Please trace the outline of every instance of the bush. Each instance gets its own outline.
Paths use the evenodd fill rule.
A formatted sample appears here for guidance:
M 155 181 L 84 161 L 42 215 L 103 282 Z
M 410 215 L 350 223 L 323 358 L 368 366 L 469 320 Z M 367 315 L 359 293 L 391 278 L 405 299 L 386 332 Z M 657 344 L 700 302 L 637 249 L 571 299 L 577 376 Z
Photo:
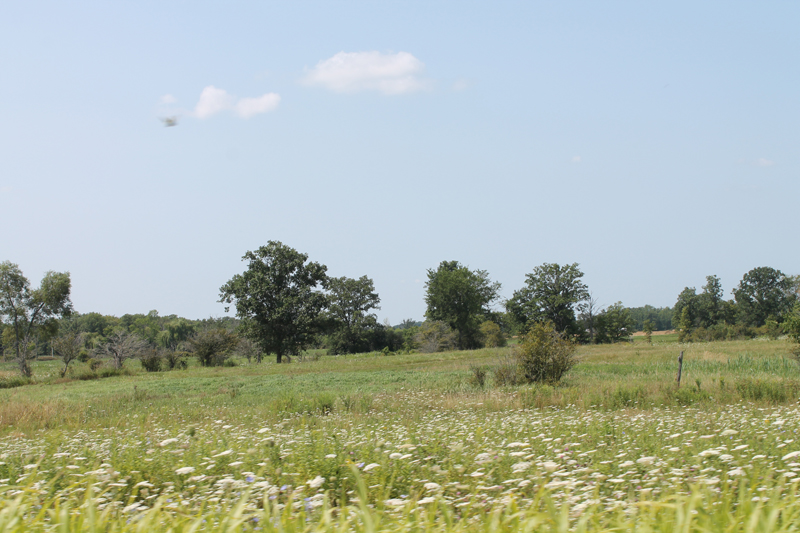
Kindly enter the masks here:
M 165 363 L 168 370 L 179 369 L 185 369 L 188 367 L 188 363 L 186 359 L 190 354 L 184 351 L 179 351 L 167 350 L 163 355 L 163 362 Z
M 140 359 L 142 367 L 148 372 L 159 372 L 162 368 L 162 355 L 157 348 L 150 348 L 141 353 Z
M 506 338 L 503 334 L 499 325 L 493 321 L 487 320 L 480 325 L 480 334 L 484 347 L 493 348 L 506 346 Z
M 547 383 L 554 384 L 560 381 L 564 374 L 570 370 L 576 362 L 574 357 L 576 349 L 575 345 L 555 330 L 553 322 L 537 322 L 521 339 L 514 353 L 525 381 L 529 383 Z
M 457 342 L 457 334 L 445 323 L 441 321 L 426 321 L 419 329 L 414 340 L 422 353 L 429 353 L 447 351 L 454 349 Z
M 224 329 L 211 329 L 199 333 L 193 337 L 188 341 L 188 345 L 202 366 L 222 366 L 228 358 L 231 352 L 238 344 L 238 339 L 235 334 Z

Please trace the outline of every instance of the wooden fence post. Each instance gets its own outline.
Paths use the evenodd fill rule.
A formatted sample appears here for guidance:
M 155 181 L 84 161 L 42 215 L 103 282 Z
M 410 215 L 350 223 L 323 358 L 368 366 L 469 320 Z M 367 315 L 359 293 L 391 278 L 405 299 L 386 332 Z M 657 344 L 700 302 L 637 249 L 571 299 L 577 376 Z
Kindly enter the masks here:
M 679 387 L 680 385 L 681 377 L 684 352 L 682 350 L 678 359 L 678 364 L 677 383 Z

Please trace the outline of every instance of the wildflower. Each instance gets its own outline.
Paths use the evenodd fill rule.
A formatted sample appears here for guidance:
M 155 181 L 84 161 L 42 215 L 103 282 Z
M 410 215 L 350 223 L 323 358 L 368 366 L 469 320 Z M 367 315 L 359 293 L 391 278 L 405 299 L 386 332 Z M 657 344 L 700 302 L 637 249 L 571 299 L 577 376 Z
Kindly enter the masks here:
M 635 462 L 637 463 L 646 466 L 652 465 L 656 458 L 654 457 L 642 457 Z
M 170 438 L 160 442 L 158 445 L 159 447 L 163 447 L 176 442 L 179 440 L 176 438 Z
M 787 454 L 782 457 L 782 460 L 786 461 L 786 460 L 794 458 L 800 456 L 800 451 L 796 451 Z
M 435 502 L 437 500 L 433 497 L 427 497 L 418 501 L 419 506 L 420 505 L 424 505 L 426 504 Z
M 215 455 L 211 456 L 212 458 L 216 458 L 229 455 L 233 453 L 233 449 L 229 449 Z
M 376 463 L 372 463 L 367 465 L 363 468 L 364 473 L 372 470 L 381 466 L 381 465 Z
M 558 468 L 558 464 L 554 462 L 550 461 L 544 461 L 543 466 L 547 472 L 553 472 Z
M 739 433 L 738 431 L 730 429 L 727 429 L 720 433 L 722 434 L 719 435 L 724 436 L 735 435 Z
M 435 491 L 440 489 L 442 487 L 437 483 L 434 482 L 424 483 L 424 487 L 426 491 Z
M 512 466 L 512 470 L 514 473 L 521 472 L 530 468 L 531 464 L 530 462 L 520 462 L 513 465 Z
M 181 475 L 186 475 L 191 473 L 195 471 L 195 468 L 190 466 L 186 466 L 188 467 L 183 467 L 176 470 L 176 474 Z
M 389 455 L 389 458 L 394 460 L 399 459 L 404 455 L 396 452 Z
M 324 478 L 320 476 L 316 476 L 313 480 L 310 480 L 305 483 L 309 486 L 309 487 L 314 489 L 318 488 L 325 482 L 325 478 Z

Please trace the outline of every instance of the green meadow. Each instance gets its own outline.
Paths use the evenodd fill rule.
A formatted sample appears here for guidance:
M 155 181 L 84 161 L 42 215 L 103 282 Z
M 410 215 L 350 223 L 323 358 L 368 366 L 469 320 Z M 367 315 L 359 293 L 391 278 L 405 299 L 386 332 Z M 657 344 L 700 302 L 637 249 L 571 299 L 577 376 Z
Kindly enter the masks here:
M 0 396 L 0 526 L 5 531 L 491 531 L 793 531 L 800 528 L 800 442 L 795 434 L 800 427 L 800 371 L 785 339 L 682 344 L 654 335 L 652 344 L 641 342 L 579 347 L 577 364 L 559 385 L 496 386 L 491 371 L 509 357 L 514 347 L 426 354 L 324 356 L 313 352 L 288 364 L 236 362 L 236 366 L 204 368 L 192 362 L 186 370 L 146 373 L 131 359 L 122 373 L 101 377 L 79 362 L 61 379 L 59 360 L 33 361 L 34 379 L 20 386 L 11 363 L 3 363 Z M 682 384 L 676 385 L 677 356 L 684 351 Z M 488 369 L 483 387 L 475 380 L 476 368 Z

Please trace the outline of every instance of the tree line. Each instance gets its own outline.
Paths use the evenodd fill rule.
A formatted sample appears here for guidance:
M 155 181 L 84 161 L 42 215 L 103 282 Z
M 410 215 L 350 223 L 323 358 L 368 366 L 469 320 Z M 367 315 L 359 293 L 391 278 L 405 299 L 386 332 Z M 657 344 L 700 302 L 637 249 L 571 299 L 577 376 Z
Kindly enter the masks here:
M 654 331 L 675 327 L 683 341 L 746 337 L 764 333 L 788 332 L 800 313 L 799 298 L 800 276 L 788 276 L 767 266 L 750 270 L 732 292 L 733 299 L 725 300 L 719 278 L 709 275 L 701 292 L 688 287 L 680 293 L 674 308 L 627 308 L 620 302 L 601 308 L 582 279 L 584 275 L 577 264 L 544 263 L 526 274 L 524 285 L 505 301 L 500 298 L 501 284 L 491 280 L 486 270 L 472 269 L 456 261 L 445 261 L 427 271 L 424 323 L 408 319 L 395 326 L 379 323 L 375 312 L 381 303 L 371 278 L 328 277 L 327 267 L 279 241 L 273 241 L 243 256 L 247 268 L 220 287 L 219 301 L 235 309 L 235 317 L 190 320 L 173 315 L 160 317 L 157 311 L 118 317 L 74 311 L 70 298 L 70 273 L 47 272 L 38 288 L 32 288 L 17 265 L 9 262 L 0 263 L 0 336 L 4 356 L 15 359 L 23 376 L 30 376 L 29 358 L 45 352 L 62 357 L 66 374 L 70 360 L 108 361 L 119 370 L 126 359 L 139 358 L 147 371 L 185 367 L 187 357 L 195 357 L 203 366 L 224 365 L 234 353 L 258 362 L 269 353 L 278 363 L 316 347 L 333 355 L 374 351 L 438 351 L 503 346 L 510 336 L 527 334 L 536 324 L 549 324 L 554 332 L 573 343 L 612 343 L 627 339 L 634 330 Z

